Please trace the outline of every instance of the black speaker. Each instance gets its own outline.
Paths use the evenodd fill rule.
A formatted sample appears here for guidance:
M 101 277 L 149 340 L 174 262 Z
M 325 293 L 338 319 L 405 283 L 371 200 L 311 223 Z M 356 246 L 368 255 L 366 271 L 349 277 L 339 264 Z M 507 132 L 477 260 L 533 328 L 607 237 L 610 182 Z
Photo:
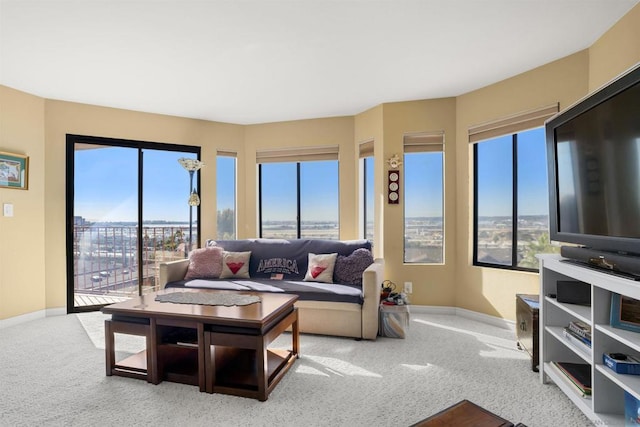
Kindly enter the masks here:
M 590 306 L 591 304 L 591 293 L 590 284 L 577 281 L 557 281 L 556 298 L 558 302 Z
M 563 257 L 579 261 L 588 265 L 606 270 L 628 274 L 634 276 L 640 276 L 640 257 L 620 254 L 616 253 L 591 249 L 582 247 L 561 246 L 561 254 Z

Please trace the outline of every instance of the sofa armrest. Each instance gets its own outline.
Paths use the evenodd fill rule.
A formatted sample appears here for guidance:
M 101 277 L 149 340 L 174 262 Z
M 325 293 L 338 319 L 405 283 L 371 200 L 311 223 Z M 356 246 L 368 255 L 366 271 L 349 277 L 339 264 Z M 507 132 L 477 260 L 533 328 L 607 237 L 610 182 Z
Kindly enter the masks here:
M 378 333 L 378 323 L 381 285 L 384 279 L 384 260 L 378 257 L 363 273 L 363 281 L 362 285 L 364 301 L 362 308 L 362 338 L 375 340 Z
M 189 265 L 189 259 L 183 259 L 179 260 L 166 262 L 161 262 L 159 266 L 159 289 L 164 289 L 168 282 L 177 281 L 184 279 Z

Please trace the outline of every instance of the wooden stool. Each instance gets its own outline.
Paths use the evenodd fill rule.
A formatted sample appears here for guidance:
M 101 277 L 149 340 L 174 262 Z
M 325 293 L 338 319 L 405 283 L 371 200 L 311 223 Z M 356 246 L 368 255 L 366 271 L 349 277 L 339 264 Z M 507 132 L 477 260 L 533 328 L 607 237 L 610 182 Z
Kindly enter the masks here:
M 105 320 L 105 345 L 106 367 L 106 375 L 110 376 L 114 375 L 146 380 L 151 383 L 158 384 L 159 380 L 157 361 L 157 336 L 155 319 L 127 316 L 114 316 L 110 319 Z M 139 353 L 129 357 L 119 362 L 115 361 L 115 333 L 143 336 L 146 338 L 146 349 Z

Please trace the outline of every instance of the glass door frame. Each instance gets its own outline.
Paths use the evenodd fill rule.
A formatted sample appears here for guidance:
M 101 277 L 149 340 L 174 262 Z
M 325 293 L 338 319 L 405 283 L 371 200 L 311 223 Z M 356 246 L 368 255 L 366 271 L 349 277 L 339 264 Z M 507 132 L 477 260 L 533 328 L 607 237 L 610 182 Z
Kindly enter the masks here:
M 66 190 L 66 209 L 65 213 L 66 229 L 66 253 L 67 313 L 95 311 L 104 305 L 96 305 L 76 307 L 74 298 L 75 294 L 74 277 L 74 225 L 75 181 L 75 146 L 79 143 L 83 144 L 100 145 L 108 147 L 120 147 L 136 149 L 138 158 L 137 184 L 138 188 L 138 209 L 137 216 L 138 230 L 142 231 L 143 217 L 143 204 L 144 200 L 143 187 L 143 150 L 175 151 L 195 154 L 197 159 L 201 160 L 201 147 L 195 146 L 111 138 L 88 136 L 72 134 L 66 134 L 66 180 L 65 184 Z M 137 238 L 137 260 L 138 264 L 143 258 L 143 233 L 139 232 Z M 196 246 L 200 247 L 201 225 L 201 219 L 200 204 L 197 208 L 197 237 Z M 141 294 L 143 282 L 142 277 L 143 269 L 138 267 L 138 293 Z M 199 193 L 201 188 L 201 175 L 197 174 L 197 188 Z

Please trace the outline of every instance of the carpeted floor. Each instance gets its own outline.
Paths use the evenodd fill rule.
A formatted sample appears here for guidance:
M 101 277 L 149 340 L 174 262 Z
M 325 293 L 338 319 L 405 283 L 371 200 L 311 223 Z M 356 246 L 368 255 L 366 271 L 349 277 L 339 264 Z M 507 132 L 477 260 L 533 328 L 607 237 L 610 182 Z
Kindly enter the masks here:
M 301 335 L 301 357 L 265 402 L 224 395 L 200 393 L 197 387 L 164 382 L 156 386 L 134 379 L 105 376 L 103 324 L 104 316 L 100 313 L 82 314 L 50 317 L 0 329 L 0 426 L 271 426 L 408 426 L 463 399 L 467 399 L 515 423 L 521 422 L 530 427 L 570 426 L 587 426 L 592 424 L 554 385 L 540 383 L 538 374 L 531 371 L 528 356 L 517 349 L 512 331 L 452 315 L 413 313 L 406 339 L 378 338 L 376 342 L 310 335 Z M 119 352 L 134 352 L 143 346 L 142 339 L 118 335 L 116 343 Z M 280 345 L 290 344 L 290 336 L 286 333 L 280 340 Z

